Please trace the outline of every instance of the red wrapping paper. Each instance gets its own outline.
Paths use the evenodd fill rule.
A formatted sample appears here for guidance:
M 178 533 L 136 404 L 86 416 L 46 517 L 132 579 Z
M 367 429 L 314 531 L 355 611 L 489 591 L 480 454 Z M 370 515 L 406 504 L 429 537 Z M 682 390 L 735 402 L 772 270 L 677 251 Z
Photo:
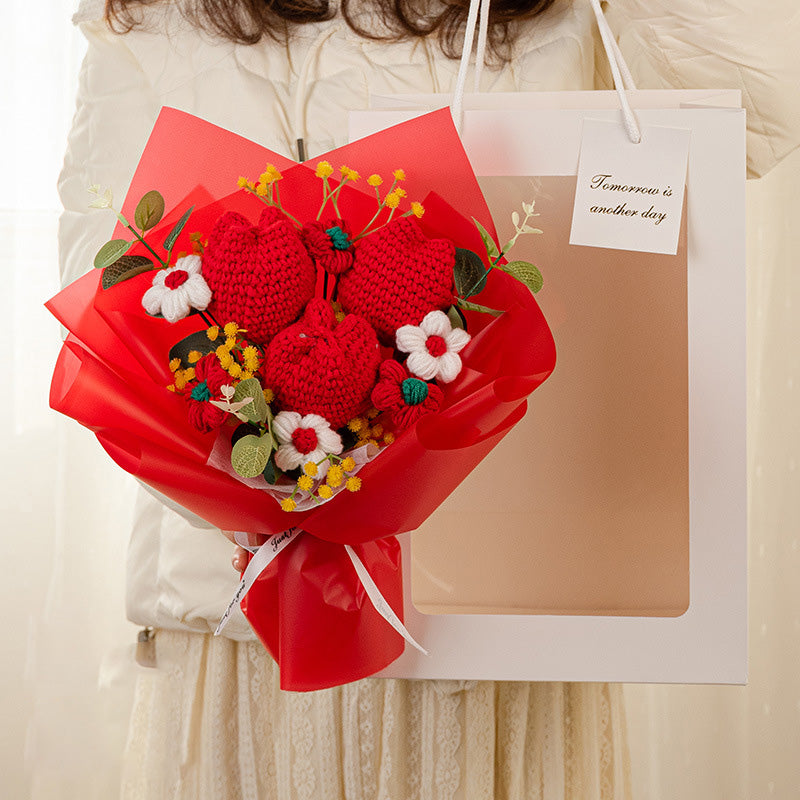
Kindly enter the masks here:
M 555 347 L 548 326 L 528 289 L 496 269 L 475 301 L 506 312 L 498 318 L 467 312 L 472 341 L 463 352 L 464 370 L 447 388 L 440 412 L 423 417 L 359 472 L 363 486 L 358 493 L 344 492 L 311 511 L 287 513 L 266 493 L 250 487 L 206 464 L 217 434 L 202 434 L 188 423 L 184 398 L 169 392 L 168 350 L 179 339 L 206 326 L 196 314 L 173 325 L 145 314 L 140 298 L 152 279 L 148 272 L 103 291 L 98 270 L 94 270 L 64 290 L 46 305 L 70 332 L 58 360 L 51 385 L 51 406 L 91 429 L 115 462 L 145 483 L 219 528 L 271 535 L 297 525 L 305 531 L 265 569 L 244 599 L 242 608 L 258 636 L 280 665 L 282 689 L 311 690 L 352 681 L 380 671 L 402 653 L 404 641 L 373 608 L 342 545 L 352 545 L 393 610 L 402 618 L 402 572 L 396 534 L 417 528 L 524 415 L 529 394 L 549 376 L 555 366 Z M 255 220 L 262 206 L 243 192 L 230 193 L 240 174 L 257 174 L 270 162 L 284 173 L 281 190 L 285 209 L 302 220 L 316 216 L 320 185 L 309 167 L 298 165 L 239 136 L 172 109 L 163 110 L 145 149 L 122 212 L 132 219 L 135 203 L 146 191 L 157 187 L 173 210 L 155 231 L 153 241 L 161 241 L 188 205 L 198 206 L 174 250 L 189 249 L 188 231 L 208 231 L 222 210 L 236 210 Z M 405 168 L 409 197 L 424 197 L 423 231 L 429 236 L 447 236 L 458 246 L 484 252 L 472 216 L 494 234 L 491 218 L 448 113 L 443 109 L 321 156 L 335 165 L 345 163 L 365 174 Z M 355 229 L 373 215 L 375 198 L 347 185 L 340 201 Z M 204 185 L 196 186 L 199 162 Z

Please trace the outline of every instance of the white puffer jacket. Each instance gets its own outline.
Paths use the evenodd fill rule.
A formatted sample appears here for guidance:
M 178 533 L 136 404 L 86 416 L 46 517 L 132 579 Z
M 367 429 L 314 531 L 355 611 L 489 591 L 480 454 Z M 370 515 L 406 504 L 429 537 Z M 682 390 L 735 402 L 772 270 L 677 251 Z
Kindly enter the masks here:
M 359 38 L 339 19 L 299 28 L 288 49 L 269 40 L 250 47 L 213 39 L 193 29 L 167 0 L 143 8 L 144 26 L 122 36 L 111 33 L 102 19 L 103 0 L 83 0 L 75 18 L 90 43 L 81 74 L 77 108 L 59 187 L 65 209 L 60 226 L 61 267 L 64 284 L 87 271 L 98 248 L 108 237 L 114 218 L 87 209 L 86 187 L 94 182 L 111 186 L 117 199 L 123 197 L 150 129 L 162 104 L 184 109 L 292 157 L 297 135 L 303 135 L 311 158 L 345 143 L 348 110 L 368 108 L 369 93 L 452 92 L 458 67 L 431 42 L 388 44 Z M 606 12 L 640 88 L 741 88 L 748 113 L 748 167 L 751 175 L 761 175 L 797 145 L 800 134 L 800 94 L 792 90 L 800 81 L 800 64 L 792 45 L 800 39 L 800 17 L 786 0 L 769 4 L 769 9 L 739 0 L 717 0 L 712 17 L 706 5 L 687 0 L 612 0 Z M 230 564 L 232 545 L 216 531 L 196 528 L 143 492 L 139 502 L 129 553 L 128 613 L 137 624 L 206 632 L 213 631 L 238 582 Z M 595 23 L 588 0 L 558 0 L 546 14 L 533 21 L 517 43 L 515 59 L 503 69 L 483 72 L 483 91 L 568 90 L 606 88 L 603 51 L 596 47 Z M 227 626 L 226 635 L 242 640 L 253 636 L 240 614 Z

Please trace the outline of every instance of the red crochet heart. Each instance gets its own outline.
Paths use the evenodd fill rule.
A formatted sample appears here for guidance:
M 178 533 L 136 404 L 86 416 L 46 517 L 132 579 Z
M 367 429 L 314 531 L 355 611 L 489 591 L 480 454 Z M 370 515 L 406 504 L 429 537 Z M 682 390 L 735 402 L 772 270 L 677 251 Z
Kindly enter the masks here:
M 273 390 L 280 408 L 306 414 L 314 413 L 326 418 L 334 429 L 341 427 L 367 408 L 371 391 L 375 383 L 380 356 L 377 338 L 374 331 L 364 319 L 350 313 L 337 325 L 334 312 L 329 303 L 321 299 L 313 299 L 308 305 L 301 319 L 276 335 L 267 348 L 264 365 L 266 385 Z
M 279 209 L 269 205 L 262 212 L 258 224 L 254 226 L 243 216 L 234 212 L 225 213 L 215 223 L 203 255 L 202 272 L 214 296 L 208 310 L 222 324 L 232 321 L 247 331 L 247 338 L 258 344 L 266 344 L 276 333 L 295 321 L 315 291 L 316 269 L 303 244 L 298 232 Z
M 345 310 L 362 316 L 375 328 L 382 343 L 393 346 L 395 331 L 404 324 L 419 324 L 428 312 L 438 309 L 445 309 L 452 303 L 454 294 L 453 271 L 455 260 L 455 247 L 451 241 L 444 239 L 426 239 L 415 220 L 404 216 L 364 238 L 357 246 L 353 267 L 339 277 L 337 297 Z

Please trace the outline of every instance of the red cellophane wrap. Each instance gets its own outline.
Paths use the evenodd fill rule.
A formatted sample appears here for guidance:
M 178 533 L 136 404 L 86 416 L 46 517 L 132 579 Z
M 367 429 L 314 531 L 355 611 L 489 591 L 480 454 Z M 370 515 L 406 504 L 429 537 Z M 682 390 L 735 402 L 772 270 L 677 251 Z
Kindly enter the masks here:
M 46 304 L 69 331 L 55 369 L 50 396 L 51 406 L 91 429 L 114 460 L 135 477 L 219 528 L 271 535 L 296 526 L 305 531 L 265 569 L 241 604 L 249 622 L 280 666 L 282 689 L 312 690 L 353 681 L 379 671 L 399 656 L 405 643 L 372 606 L 342 545 L 352 545 L 391 607 L 402 617 L 402 574 L 396 534 L 417 528 L 525 414 L 528 395 L 547 378 L 555 366 L 555 348 L 548 326 L 528 289 L 496 269 L 476 301 L 505 312 L 500 318 L 466 312 L 472 340 L 462 354 L 464 369 L 447 388 L 441 410 L 422 418 L 358 473 L 363 482 L 359 493 L 344 492 L 309 512 L 283 512 L 275 499 L 206 464 L 217 434 L 202 434 L 188 424 L 185 400 L 164 388 L 171 382 L 167 353 L 179 339 L 206 326 L 197 314 L 173 324 L 146 314 L 140 301 L 153 276 L 147 272 L 103 291 L 100 270 L 92 270 Z M 194 212 L 174 251 L 190 250 L 189 231 L 208 232 L 223 210 L 237 210 L 255 221 L 263 206 L 246 192 L 232 192 L 239 175 L 259 174 L 269 162 L 283 172 L 281 195 L 285 208 L 302 221 L 314 218 L 320 202 L 320 186 L 312 167 L 295 163 L 234 134 L 174 109 L 163 109 L 147 145 L 122 210 L 129 220 L 140 196 L 158 188 L 171 211 L 152 234 L 152 241 L 161 241 L 185 209 L 194 203 Z M 470 218 L 475 217 L 494 235 L 494 226 L 447 109 L 418 118 L 321 156 L 336 166 L 344 163 L 365 175 L 405 168 L 408 197 L 423 199 L 426 212 L 420 223 L 426 236 L 448 237 L 460 246 L 483 254 L 482 242 Z M 374 213 L 375 197 L 348 184 L 339 201 L 356 230 Z

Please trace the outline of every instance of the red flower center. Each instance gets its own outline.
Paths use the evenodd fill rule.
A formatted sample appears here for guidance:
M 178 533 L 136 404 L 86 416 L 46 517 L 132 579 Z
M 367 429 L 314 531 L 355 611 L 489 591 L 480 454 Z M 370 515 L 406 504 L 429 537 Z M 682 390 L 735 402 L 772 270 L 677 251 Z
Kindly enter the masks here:
M 317 447 L 318 441 L 316 433 L 313 428 L 297 428 L 292 434 L 292 441 L 295 448 L 298 452 L 304 455 L 314 451 Z
M 186 270 L 176 269 L 166 275 L 164 282 L 165 286 L 171 290 L 173 290 L 179 287 L 189 279 L 189 275 Z
M 427 338 L 426 343 L 426 347 L 430 355 L 434 357 L 439 357 L 443 355 L 447 352 L 447 346 L 445 340 L 441 336 L 433 335 Z

